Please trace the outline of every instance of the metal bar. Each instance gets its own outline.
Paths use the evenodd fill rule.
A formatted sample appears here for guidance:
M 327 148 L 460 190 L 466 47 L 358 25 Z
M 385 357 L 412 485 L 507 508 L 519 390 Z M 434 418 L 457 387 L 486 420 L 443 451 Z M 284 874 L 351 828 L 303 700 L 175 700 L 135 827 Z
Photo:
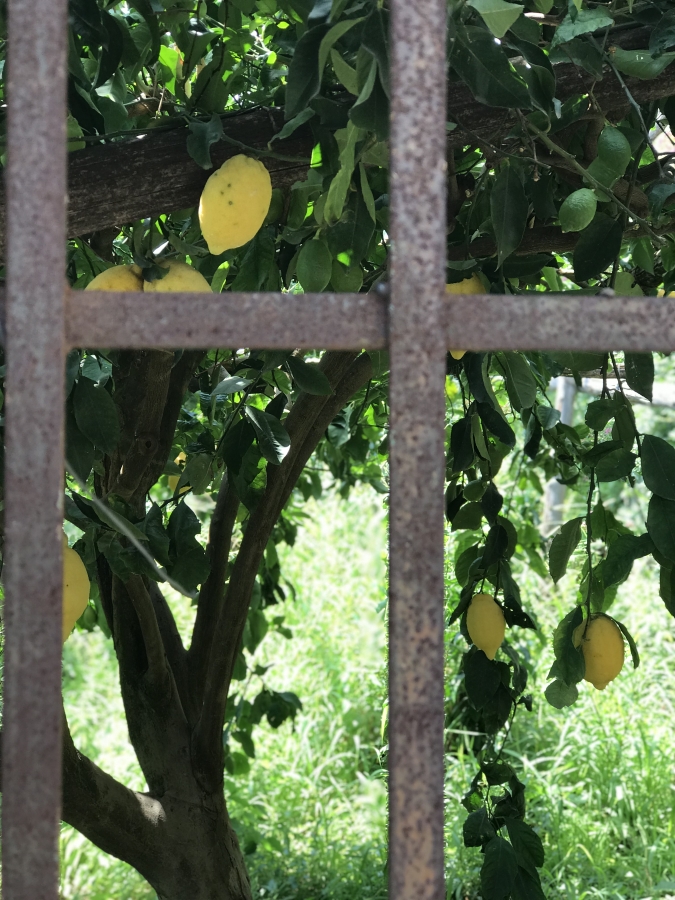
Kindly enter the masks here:
M 444 593 L 444 521 L 443 517 L 445 382 L 445 195 L 446 149 L 445 143 L 446 13 L 444 0 L 391 0 L 391 92 L 392 105 L 391 172 L 390 398 L 391 406 L 390 459 L 391 481 L 389 646 L 389 900 L 441 900 L 445 899 L 443 861 Z
M 9 29 L 8 232 L 6 441 L 5 480 L 6 563 L 6 623 L 2 833 L 3 891 L 6 900 L 55 900 L 58 896 L 58 842 L 61 795 L 61 619 L 63 488 L 63 383 L 66 186 L 66 0 L 9 0 Z
M 127 348 L 178 347 L 182 348 L 225 347 L 356 349 L 381 348 L 386 344 L 386 301 L 373 294 L 333 294 L 300 295 L 273 293 L 176 294 L 172 293 L 144 293 L 140 302 L 138 293 L 72 291 L 68 295 L 67 340 L 70 347 L 106 347 Z
M 311 295 L 267 294 L 146 294 L 140 304 L 136 293 L 75 292 L 68 295 L 66 335 L 69 347 L 149 348 L 158 347 L 237 347 L 351 349 L 387 349 L 389 316 L 385 299 L 375 294 Z M 616 349 L 632 351 L 671 350 L 675 345 L 675 297 L 604 297 L 537 294 L 524 296 L 460 295 L 444 298 L 447 341 L 447 349 L 459 347 L 476 350 L 557 350 L 582 351 Z
M 607 351 L 611 349 L 632 351 L 671 350 L 675 345 L 675 298 L 661 297 L 618 297 L 539 294 L 516 296 L 477 295 L 473 296 L 452 296 L 449 301 L 447 315 L 449 343 L 454 347 L 470 349 L 565 350 Z

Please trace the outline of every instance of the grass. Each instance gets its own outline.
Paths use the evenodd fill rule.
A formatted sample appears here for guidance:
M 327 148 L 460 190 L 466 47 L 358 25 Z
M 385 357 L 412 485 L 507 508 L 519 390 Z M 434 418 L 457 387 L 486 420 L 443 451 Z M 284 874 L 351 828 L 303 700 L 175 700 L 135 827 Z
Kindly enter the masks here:
M 386 795 L 378 760 L 385 671 L 385 636 L 383 614 L 385 529 L 382 511 L 373 493 L 358 493 L 346 504 L 331 497 L 307 508 L 311 515 L 294 548 L 283 551 L 283 573 L 297 588 L 297 597 L 281 608 L 295 636 L 291 641 L 272 631 L 258 650 L 258 662 L 273 665 L 266 677 L 273 689 L 296 691 L 305 705 L 293 728 L 287 723 L 275 732 L 265 725 L 255 734 L 256 756 L 247 775 L 226 781 L 230 808 L 247 854 L 255 896 L 267 900 L 382 900 L 386 895 Z M 532 658 L 534 711 L 519 713 L 505 752 L 514 759 L 527 785 L 528 818 L 541 834 L 547 852 L 542 878 L 548 900 L 672 900 L 675 893 L 675 766 L 672 749 L 675 690 L 675 629 L 658 596 L 658 576 L 654 566 L 639 562 L 611 612 L 627 624 L 641 651 L 642 664 L 636 672 L 628 662 L 619 678 L 603 693 L 583 685 L 579 702 L 570 710 L 556 711 L 542 698 L 551 657 L 549 642 L 553 626 L 575 601 L 573 572 L 555 589 L 531 575 L 518 575 L 525 603 L 537 613 L 543 637 L 520 633 L 517 645 Z M 66 705 L 76 743 L 105 768 L 135 788 L 144 785 L 126 734 L 111 644 L 99 632 L 74 634 L 66 646 L 63 675 Z M 155 896 L 139 876 L 123 864 L 104 855 L 66 827 L 62 839 L 62 897 L 83 900 L 144 900 Z M 461 751 L 447 758 L 446 845 L 448 900 L 477 899 L 480 852 L 463 848 L 461 830 L 465 814 L 459 802 L 476 768 L 470 754 Z M 192 613 L 189 608 L 179 607 L 181 626 L 187 630 Z M 462 639 L 450 638 L 451 654 L 462 651 Z

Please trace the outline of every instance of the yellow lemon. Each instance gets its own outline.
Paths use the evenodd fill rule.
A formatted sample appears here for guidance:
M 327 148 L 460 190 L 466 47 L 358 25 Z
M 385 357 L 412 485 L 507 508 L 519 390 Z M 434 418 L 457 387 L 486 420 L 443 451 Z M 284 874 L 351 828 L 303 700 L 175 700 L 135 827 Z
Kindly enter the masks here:
M 154 281 L 145 281 L 144 286 L 144 292 L 206 292 L 211 293 L 211 287 L 202 274 L 184 262 L 174 261 L 158 262 L 159 267 L 170 270 L 165 277 Z
M 573 642 L 575 647 L 581 645 L 585 663 L 585 680 L 591 683 L 597 690 L 604 690 L 609 683 L 616 678 L 621 671 L 624 663 L 624 643 L 622 633 L 614 621 L 605 615 L 592 616 L 584 637 L 585 620 L 573 631 Z
M 468 632 L 472 642 L 478 649 L 482 650 L 491 661 L 504 640 L 506 623 L 502 610 L 490 595 L 482 593 L 475 595 L 472 599 L 468 609 L 466 622 Z
M 62 619 L 62 637 L 63 643 L 67 640 L 76 622 L 87 608 L 90 590 L 90 581 L 85 567 L 79 554 L 67 545 L 67 540 L 64 535 L 63 566 L 63 596 Z
M 143 281 L 140 268 L 134 265 L 118 265 L 110 268 L 102 272 L 91 281 L 84 290 L 117 291 L 143 291 Z
M 666 295 L 664 290 L 660 288 L 657 292 L 657 296 L 661 297 L 666 296 L 670 297 L 675 296 L 675 292 L 670 292 Z
M 478 275 L 474 272 L 470 277 L 459 282 L 446 285 L 446 292 L 452 294 L 481 294 L 485 293 L 485 289 Z M 466 351 L 458 350 L 451 350 L 450 352 L 452 357 L 457 360 L 461 360 Z
M 269 172 L 260 161 L 238 154 L 226 161 L 221 168 L 211 175 L 202 192 L 199 207 L 199 219 L 202 232 L 211 254 L 218 255 L 229 249 L 241 247 L 253 238 L 261 228 L 269 210 L 272 197 L 272 188 Z
M 178 475 L 169 475 L 167 479 L 170 490 L 171 490 L 174 494 L 181 476 Z M 173 462 L 178 465 L 186 460 L 186 453 L 180 452 Z M 182 494 L 188 490 L 188 486 L 184 485 L 181 489 L 180 493 Z

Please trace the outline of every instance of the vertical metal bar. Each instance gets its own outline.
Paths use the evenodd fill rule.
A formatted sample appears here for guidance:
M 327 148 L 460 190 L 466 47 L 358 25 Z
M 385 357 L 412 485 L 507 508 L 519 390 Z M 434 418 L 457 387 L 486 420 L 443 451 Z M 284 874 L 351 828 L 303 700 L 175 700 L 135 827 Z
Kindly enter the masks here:
M 8 74 L 9 123 L 7 189 L 8 206 L 6 460 L 5 466 L 6 596 L 5 706 L 3 752 L 3 892 L 6 900 L 55 900 L 58 896 L 58 838 L 61 792 L 61 610 L 63 493 L 63 393 L 66 184 L 66 0 L 10 0 Z
M 391 399 L 390 622 L 389 703 L 390 822 L 389 829 L 389 900 L 444 900 L 443 858 L 444 592 L 443 574 L 444 524 L 443 520 L 445 327 L 443 315 L 445 278 L 446 72 L 446 16 L 444 0 L 391 0 L 391 52 L 392 103 L 391 168 L 391 290 L 390 303 Z

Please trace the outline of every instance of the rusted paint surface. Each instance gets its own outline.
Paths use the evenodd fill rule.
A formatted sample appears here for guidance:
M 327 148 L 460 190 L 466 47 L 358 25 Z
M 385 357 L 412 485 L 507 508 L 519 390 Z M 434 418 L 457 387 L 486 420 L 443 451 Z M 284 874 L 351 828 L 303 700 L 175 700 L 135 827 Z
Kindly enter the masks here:
M 391 139 L 391 231 L 392 245 L 390 294 L 391 408 L 390 464 L 391 468 L 389 654 L 389 897 L 393 900 L 443 900 L 445 896 L 443 870 L 443 797 L 444 521 L 443 517 L 445 336 L 443 327 L 445 266 L 445 0 L 395 0 L 391 5 L 392 134 Z
M 9 34 L 8 228 L 6 451 L 5 471 L 6 575 L 5 707 L 3 729 L 3 894 L 7 900 L 55 900 L 58 896 L 58 843 L 61 779 L 61 618 L 63 487 L 63 304 L 65 269 L 65 215 L 66 199 L 65 120 L 66 0 L 9 0 Z
M 670 350 L 675 346 L 675 298 L 643 297 L 618 297 L 554 295 L 538 293 L 534 295 L 518 296 L 479 295 L 469 296 L 456 295 L 449 298 L 447 314 L 448 345 L 473 350 L 625 350 L 629 351 Z
M 204 347 L 314 348 L 333 349 L 370 349 L 385 347 L 387 313 L 385 300 L 373 294 L 302 295 L 266 293 L 178 294 L 145 294 L 123 293 L 78 291 L 69 293 L 67 339 L 70 346 L 138 348 L 161 347 L 199 348 Z

